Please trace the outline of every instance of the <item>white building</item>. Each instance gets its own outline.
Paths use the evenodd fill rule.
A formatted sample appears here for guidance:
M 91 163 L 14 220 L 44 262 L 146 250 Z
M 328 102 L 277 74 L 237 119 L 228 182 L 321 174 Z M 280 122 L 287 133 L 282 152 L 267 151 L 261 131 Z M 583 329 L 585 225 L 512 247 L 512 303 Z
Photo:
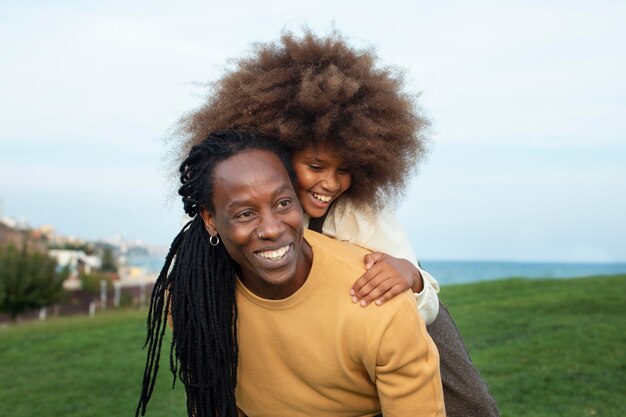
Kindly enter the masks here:
M 78 250 L 54 249 L 48 251 L 49 256 L 56 259 L 58 264 L 62 267 L 69 266 L 71 273 L 75 273 L 81 268 L 86 273 L 91 273 L 92 268 L 96 269 L 101 267 L 101 260 L 99 256 L 91 255 L 86 255 L 84 251 Z

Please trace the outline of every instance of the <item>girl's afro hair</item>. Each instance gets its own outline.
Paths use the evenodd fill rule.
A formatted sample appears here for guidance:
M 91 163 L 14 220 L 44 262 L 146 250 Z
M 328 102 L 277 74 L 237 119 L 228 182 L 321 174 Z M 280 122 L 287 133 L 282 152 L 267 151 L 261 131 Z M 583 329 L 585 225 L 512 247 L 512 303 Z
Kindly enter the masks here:
M 352 174 L 352 186 L 343 194 L 359 207 L 377 209 L 394 202 L 403 191 L 409 178 L 425 150 L 425 132 L 429 124 L 416 105 L 416 95 L 410 95 L 403 91 L 404 81 L 401 73 L 390 68 L 377 68 L 377 56 L 373 50 L 358 50 L 351 47 L 337 31 L 325 37 L 318 37 L 307 31 L 299 38 L 290 33 L 283 34 L 279 42 L 256 45 L 251 56 L 235 61 L 234 68 L 213 84 L 206 103 L 180 120 L 179 130 L 184 140 L 181 155 L 186 155 L 191 147 L 203 141 L 211 132 L 228 128 L 250 130 L 261 135 L 276 138 L 291 152 L 312 146 L 325 146 L 342 158 Z

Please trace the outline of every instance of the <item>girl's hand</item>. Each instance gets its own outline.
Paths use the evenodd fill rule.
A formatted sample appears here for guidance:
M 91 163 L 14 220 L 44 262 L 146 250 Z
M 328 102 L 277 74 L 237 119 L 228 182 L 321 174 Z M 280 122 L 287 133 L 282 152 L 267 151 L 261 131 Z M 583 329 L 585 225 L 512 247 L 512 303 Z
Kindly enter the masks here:
M 350 294 L 354 303 L 359 303 L 364 307 L 375 301 L 376 305 L 381 305 L 407 289 L 412 288 L 414 292 L 420 292 L 423 288 L 423 283 L 421 275 L 418 269 L 409 261 L 405 259 L 397 258 L 378 252 L 367 254 L 364 258 L 366 272 L 358 279 L 350 290 Z

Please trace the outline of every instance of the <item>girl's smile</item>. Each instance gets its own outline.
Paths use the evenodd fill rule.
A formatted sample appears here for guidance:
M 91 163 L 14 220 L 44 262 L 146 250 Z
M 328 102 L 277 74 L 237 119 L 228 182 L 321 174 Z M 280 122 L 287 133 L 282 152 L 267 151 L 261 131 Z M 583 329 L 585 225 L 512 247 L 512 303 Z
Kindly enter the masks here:
M 328 209 L 332 201 L 336 199 L 350 187 L 352 179 L 351 173 L 342 159 L 333 154 L 329 149 L 321 147 L 309 147 L 293 153 L 292 160 L 297 177 L 298 187 L 296 191 L 304 212 L 315 218 L 321 217 Z

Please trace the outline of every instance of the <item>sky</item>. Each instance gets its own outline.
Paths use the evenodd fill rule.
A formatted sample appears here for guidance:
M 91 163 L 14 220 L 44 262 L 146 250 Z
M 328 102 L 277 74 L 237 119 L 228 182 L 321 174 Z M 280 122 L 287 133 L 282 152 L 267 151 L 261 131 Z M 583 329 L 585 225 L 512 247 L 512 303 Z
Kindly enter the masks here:
M 301 32 L 305 26 L 322 35 L 336 28 L 356 47 L 375 48 L 382 64 L 405 69 L 408 91 L 421 93 L 419 103 L 432 122 L 428 157 L 422 162 L 396 213 L 412 240 L 418 258 L 432 260 L 500 260 L 588 262 L 626 262 L 626 48 L 626 3 L 617 1 L 474 1 L 248 1 L 39 1 L 19 2 L 0 0 L 0 215 L 27 221 L 32 226 L 53 225 L 58 233 L 89 239 L 121 237 L 167 246 L 180 228 L 182 208 L 176 198 L 167 160 L 168 138 L 179 117 L 201 104 L 207 92 L 206 83 L 218 78 L 228 67 L 228 61 L 250 54 L 253 43 L 277 40 L 283 31 Z

